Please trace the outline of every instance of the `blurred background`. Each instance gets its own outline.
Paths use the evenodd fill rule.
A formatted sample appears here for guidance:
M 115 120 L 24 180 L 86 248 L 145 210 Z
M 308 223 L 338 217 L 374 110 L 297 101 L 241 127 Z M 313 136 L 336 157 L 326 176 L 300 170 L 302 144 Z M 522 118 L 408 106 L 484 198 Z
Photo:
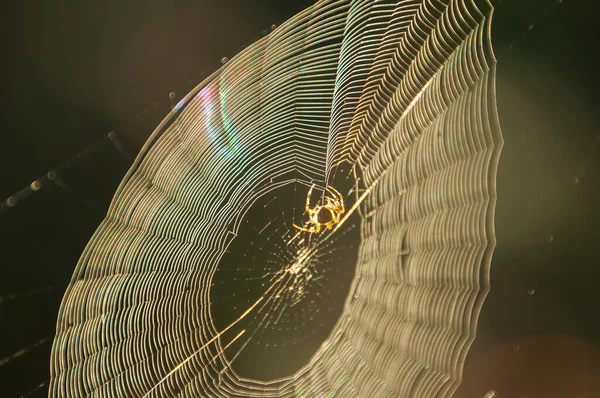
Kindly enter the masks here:
M 0 397 L 47 396 L 49 357 L 59 304 L 81 252 L 105 214 L 119 182 L 149 135 L 177 101 L 235 54 L 313 2 L 290 0 L 218 0 L 38 1 L 4 1 L 0 6 L 0 104 Z M 497 244 L 492 263 L 492 288 L 481 313 L 477 338 L 467 358 L 463 383 L 456 397 L 546 397 L 600 397 L 600 252 L 597 248 L 600 235 L 600 85 L 595 60 L 600 32 L 596 18 L 599 6 L 593 0 L 496 0 L 492 37 L 498 59 L 497 91 L 500 122 L 505 142 L 498 171 L 496 220 Z

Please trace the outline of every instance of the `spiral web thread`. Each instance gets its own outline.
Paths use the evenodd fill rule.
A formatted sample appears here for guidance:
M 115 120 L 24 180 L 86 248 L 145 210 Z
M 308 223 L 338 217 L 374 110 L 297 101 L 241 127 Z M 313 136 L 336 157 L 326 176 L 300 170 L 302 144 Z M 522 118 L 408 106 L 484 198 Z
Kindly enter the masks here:
M 488 1 L 461 0 L 367 1 L 319 1 L 235 57 L 187 96 L 155 131 L 117 191 L 106 216 L 82 254 L 60 308 L 51 358 L 50 396 L 353 397 L 450 397 L 460 383 L 465 357 L 475 335 L 477 319 L 489 285 L 489 266 L 495 242 L 494 233 L 495 173 L 502 141 L 496 115 L 493 54 L 490 41 L 492 6 Z M 352 166 L 357 185 L 355 212 L 360 213 L 361 242 L 350 294 L 332 332 L 306 365 L 289 377 L 268 382 L 240 378 L 230 364 L 229 344 L 215 327 L 210 308 L 210 284 L 220 260 L 252 204 L 264 194 L 294 181 L 335 185 L 339 165 Z M 275 280 L 257 302 L 239 311 L 240 319 L 274 299 L 280 281 Z M 244 330 L 235 339 L 252 333 Z

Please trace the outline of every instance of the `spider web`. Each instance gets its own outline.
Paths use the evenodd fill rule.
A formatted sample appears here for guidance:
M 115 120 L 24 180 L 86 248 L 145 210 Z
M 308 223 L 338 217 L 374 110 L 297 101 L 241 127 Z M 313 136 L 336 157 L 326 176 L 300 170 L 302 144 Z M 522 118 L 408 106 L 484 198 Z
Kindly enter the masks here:
M 265 380 L 277 379 L 292 374 L 303 366 L 326 338 L 341 314 L 354 272 L 360 233 L 356 224 L 350 225 L 332 239 L 315 249 L 319 240 L 317 235 L 298 231 L 292 224 L 301 225 L 308 219 L 304 209 L 307 190 L 310 186 L 308 181 L 294 179 L 288 181 L 284 186 L 259 198 L 244 216 L 245 220 L 221 261 L 214 276 L 211 291 L 211 309 L 216 329 L 223 330 L 239 316 L 239 309 L 245 309 L 261 297 L 268 286 L 280 277 L 285 276 L 261 307 L 222 336 L 221 342 L 229 342 L 243 330 L 248 334 L 229 347 L 234 369 L 244 377 Z M 312 250 L 310 258 L 302 261 L 297 260 Z M 319 194 L 312 196 L 312 203 L 319 202 Z
M 489 40 L 492 6 L 487 2 L 457 1 L 320 1 L 241 53 L 185 98 L 156 130 L 118 190 L 109 213 L 83 253 L 61 307 L 52 354 L 50 395 L 173 396 L 332 396 L 450 396 L 460 383 L 465 355 L 474 337 L 479 311 L 488 289 L 489 265 L 495 242 L 493 224 L 495 177 L 501 139 L 496 119 L 493 80 L 495 62 Z M 311 185 L 336 187 L 347 201 L 347 212 L 331 232 L 298 234 L 291 224 L 303 225 L 306 194 Z

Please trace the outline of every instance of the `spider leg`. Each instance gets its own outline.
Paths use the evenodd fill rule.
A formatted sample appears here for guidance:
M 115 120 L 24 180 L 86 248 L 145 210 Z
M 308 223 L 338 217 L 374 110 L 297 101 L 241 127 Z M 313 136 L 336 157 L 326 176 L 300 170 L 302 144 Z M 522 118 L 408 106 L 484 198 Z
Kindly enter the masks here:
M 333 197 L 329 199 L 331 202 L 335 202 L 335 201 L 339 202 L 340 206 L 336 206 L 337 210 L 335 211 L 341 214 L 345 213 L 345 209 L 343 197 L 339 191 L 332 186 L 329 186 L 325 189 L 333 195 Z
M 310 229 L 303 227 L 301 227 L 295 224 L 293 224 L 293 227 L 300 231 L 309 232 L 311 232 Z
M 312 192 L 315 186 L 315 184 L 313 184 L 310 189 L 307 195 L 306 203 L 305 208 L 305 210 L 306 212 L 310 212 L 310 200 Z
M 322 225 L 318 223 L 308 228 L 304 227 L 301 227 L 295 224 L 292 225 L 298 230 L 310 233 L 316 233 L 320 232 L 321 226 Z M 304 225 L 309 225 L 312 223 L 308 222 L 308 223 Z
M 342 198 L 342 196 L 337 189 L 336 189 L 332 186 L 328 186 L 326 189 L 331 193 L 333 194 L 334 198 Z
M 330 209 L 329 211 L 330 211 L 332 222 L 333 224 L 337 224 L 340 220 L 339 215 L 337 212 Z

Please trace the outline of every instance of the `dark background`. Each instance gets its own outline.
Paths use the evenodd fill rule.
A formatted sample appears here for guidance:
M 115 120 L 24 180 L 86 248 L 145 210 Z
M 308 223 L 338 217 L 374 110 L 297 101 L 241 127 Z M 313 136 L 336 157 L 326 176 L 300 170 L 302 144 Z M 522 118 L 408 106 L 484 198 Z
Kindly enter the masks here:
M 0 7 L 1 98 L 0 183 L 0 302 L 0 397 L 47 395 L 49 354 L 59 302 L 82 250 L 103 217 L 114 191 L 141 145 L 175 102 L 221 65 L 220 58 L 233 55 L 312 2 L 284 0 L 215 0 L 39 1 L 4 1 Z M 600 262 L 598 246 L 600 223 L 600 96 L 596 57 L 598 42 L 597 2 L 590 0 L 504 0 L 497 3 L 493 26 L 493 40 L 498 57 L 498 108 L 505 142 L 498 169 L 496 227 L 498 242 L 492 263 L 492 289 L 481 312 L 478 336 L 468 356 L 459 397 L 481 397 L 493 389 L 499 397 L 600 397 L 600 293 Z M 40 190 L 22 190 L 38 179 Z

